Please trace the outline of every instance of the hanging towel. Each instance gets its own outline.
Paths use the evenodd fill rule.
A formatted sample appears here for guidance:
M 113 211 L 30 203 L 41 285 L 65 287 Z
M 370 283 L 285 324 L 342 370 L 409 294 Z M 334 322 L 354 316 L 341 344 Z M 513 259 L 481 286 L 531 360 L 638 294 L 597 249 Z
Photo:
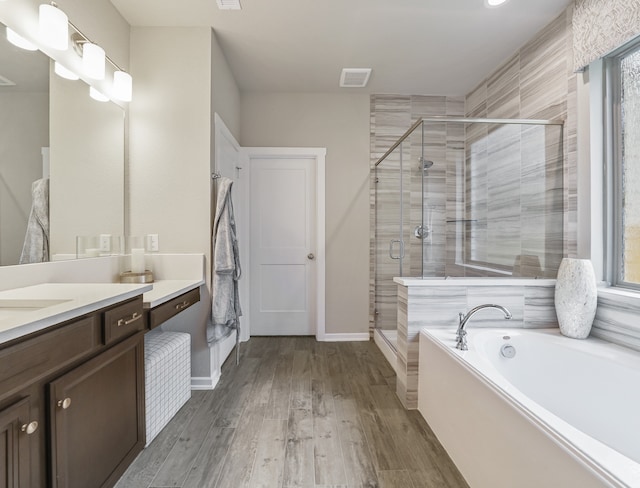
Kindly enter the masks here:
M 207 332 L 208 343 L 215 343 L 228 336 L 239 327 L 239 318 L 242 314 L 239 301 L 238 288 L 238 281 L 241 275 L 240 263 L 231 192 L 233 180 L 222 176 L 217 183 L 218 194 L 213 228 L 212 291 L 212 313 L 211 326 Z
M 35 263 L 49 261 L 49 179 L 39 179 L 32 183 L 32 205 L 28 221 L 24 244 L 19 262 L 19 264 Z

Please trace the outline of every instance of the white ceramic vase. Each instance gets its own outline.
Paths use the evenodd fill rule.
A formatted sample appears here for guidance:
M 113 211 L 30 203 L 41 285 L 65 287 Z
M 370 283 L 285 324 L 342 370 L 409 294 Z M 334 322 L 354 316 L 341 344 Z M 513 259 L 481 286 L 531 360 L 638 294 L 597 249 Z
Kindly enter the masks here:
M 590 333 L 596 311 L 597 301 L 597 290 L 595 274 L 590 259 L 563 258 L 558 271 L 555 290 L 555 307 L 561 334 L 569 337 L 579 339 L 585 339 Z

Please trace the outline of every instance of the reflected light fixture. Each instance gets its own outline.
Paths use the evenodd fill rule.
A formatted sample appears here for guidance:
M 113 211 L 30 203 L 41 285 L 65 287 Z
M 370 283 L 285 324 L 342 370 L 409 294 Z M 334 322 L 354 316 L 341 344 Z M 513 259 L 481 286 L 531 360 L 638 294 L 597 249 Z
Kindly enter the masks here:
M 38 47 L 18 34 L 14 31 L 8 27 L 6 29 L 6 36 L 8 41 L 15 46 L 29 51 L 37 51 Z
M 130 74 L 123 71 L 119 70 L 114 72 L 114 83 L 113 85 L 115 98 L 122 101 L 129 102 L 132 100 L 132 78 Z
M 109 98 L 99 91 L 92 86 L 88 87 L 90 88 L 89 93 L 91 98 L 97 101 L 104 102 L 110 101 L 109 100 Z
M 68 47 L 68 16 L 53 3 L 49 4 L 41 4 L 39 7 L 39 31 L 42 41 L 52 48 L 58 50 L 66 50 Z
M 78 75 L 61 64 L 55 60 L 54 65 L 54 72 L 59 76 L 65 79 L 74 81 L 79 79 Z
M 84 42 L 82 48 L 82 64 L 84 73 L 89 77 L 97 80 L 101 80 L 105 78 L 105 61 L 106 57 L 104 49 L 96 44 L 89 42 Z

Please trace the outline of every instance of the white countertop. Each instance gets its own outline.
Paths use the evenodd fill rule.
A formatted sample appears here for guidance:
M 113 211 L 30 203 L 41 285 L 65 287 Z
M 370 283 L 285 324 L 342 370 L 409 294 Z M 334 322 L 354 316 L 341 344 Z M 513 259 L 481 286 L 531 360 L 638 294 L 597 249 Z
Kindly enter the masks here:
M 174 298 L 182 294 L 198 287 L 205 283 L 203 279 L 199 280 L 158 280 L 152 283 L 153 289 L 144 293 L 143 298 L 143 305 L 145 309 L 153 308 Z
M 12 289 L 0 292 L 0 344 L 46 328 L 134 297 L 152 289 L 152 284 L 88 283 L 46 283 L 20 288 Z M 9 305 L 21 300 L 33 304 L 33 301 L 49 302 L 54 304 L 40 308 L 26 309 L 11 309 Z

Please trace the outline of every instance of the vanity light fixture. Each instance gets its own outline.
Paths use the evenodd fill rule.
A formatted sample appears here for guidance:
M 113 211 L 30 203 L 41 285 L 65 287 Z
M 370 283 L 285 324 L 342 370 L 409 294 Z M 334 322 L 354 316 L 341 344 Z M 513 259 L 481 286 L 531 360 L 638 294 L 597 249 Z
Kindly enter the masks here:
M 105 63 L 106 55 L 104 49 L 96 44 L 89 42 L 84 42 L 82 48 L 82 60 L 83 70 L 86 75 L 92 79 L 101 80 L 105 78 Z
M 68 24 L 76 31 L 70 36 L 75 50 L 82 57 L 83 71 L 87 76 L 97 80 L 105 79 L 105 61 L 115 67 L 113 87 L 113 97 L 118 100 L 128 102 L 132 101 L 132 77 L 118 66 L 112 59 L 107 56 L 103 49 L 93 42 L 72 23 Z
M 105 102 L 109 101 L 109 98 L 99 91 L 92 86 L 88 87 L 90 88 L 89 93 L 91 98 L 97 101 L 101 102 Z
M 114 72 L 114 83 L 113 85 L 115 98 L 122 101 L 128 102 L 132 101 L 132 76 L 128 73 L 124 71 L 119 70 Z
M 57 50 L 66 50 L 68 47 L 68 18 L 66 14 L 56 6 L 53 1 L 51 4 L 41 4 L 39 7 L 39 31 L 42 41 L 50 47 Z
M 54 72 L 59 76 L 66 79 L 74 81 L 79 79 L 78 75 L 72 71 L 68 69 L 58 62 L 56 60 L 54 63 Z
M 11 29 L 7 27 L 6 30 L 6 36 L 8 41 L 15 46 L 29 51 L 37 51 L 38 47 L 32 43 L 21 36 Z

